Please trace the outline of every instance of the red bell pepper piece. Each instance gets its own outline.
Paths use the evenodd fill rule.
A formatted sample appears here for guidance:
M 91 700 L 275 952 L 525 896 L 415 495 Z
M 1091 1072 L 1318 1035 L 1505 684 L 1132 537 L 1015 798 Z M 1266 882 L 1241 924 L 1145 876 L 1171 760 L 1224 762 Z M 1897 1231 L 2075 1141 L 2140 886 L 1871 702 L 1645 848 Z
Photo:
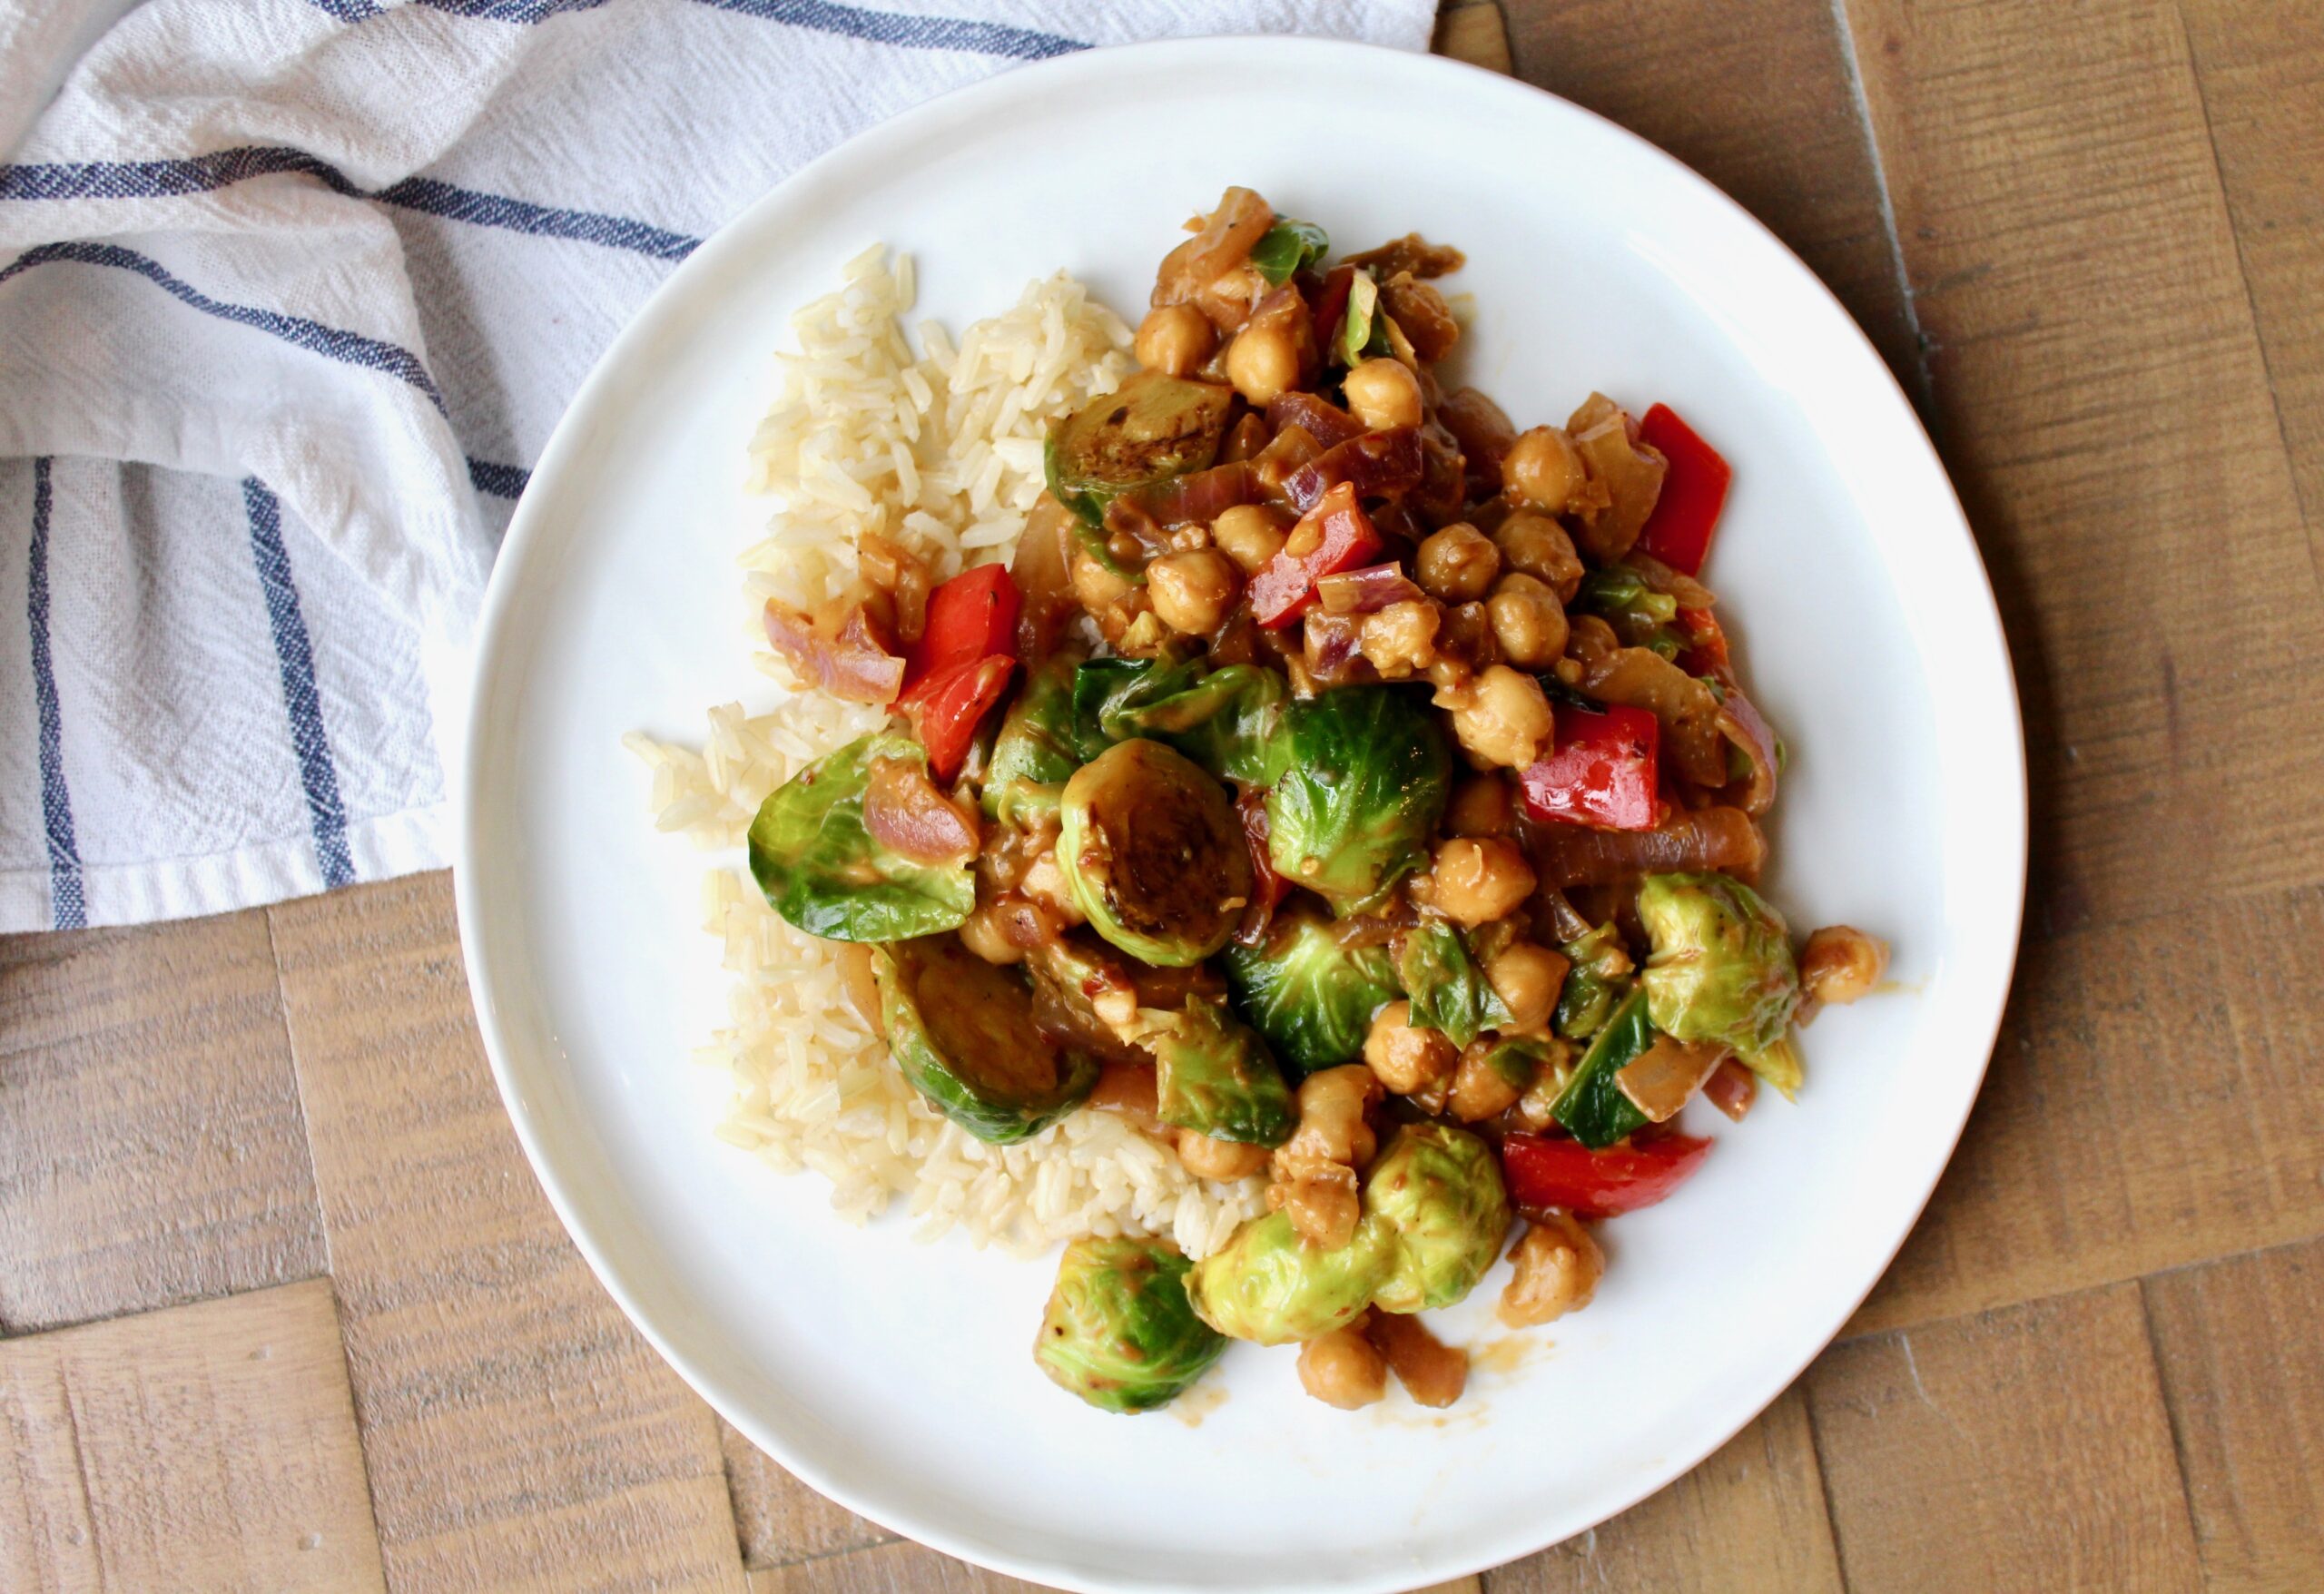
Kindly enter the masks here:
M 1586 1220 L 1610 1217 L 1652 1205 L 1666 1198 L 1699 1167 L 1713 1144 L 1712 1140 L 1673 1134 L 1593 1151 L 1572 1139 L 1551 1139 L 1523 1132 L 1512 1132 L 1502 1138 L 1502 1158 L 1511 1196 L 1520 1209 L 1563 1208 Z
M 1721 626 L 1713 610 L 1681 607 L 1677 610 L 1676 622 L 1689 643 L 1677 662 L 1689 675 L 1724 677 L 1731 668 L 1729 649 Z
M 905 707 L 928 753 L 931 775 L 940 783 L 948 783 L 958 775 L 983 717 L 1003 696 L 1015 667 L 1016 660 L 1005 651 L 942 670 L 922 681 Z
M 907 651 L 901 701 L 907 704 L 916 701 L 921 689 L 937 676 L 994 654 L 1011 651 L 1021 603 L 1019 588 L 1005 566 L 994 564 L 971 568 L 941 584 L 930 595 L 921 636 Z
M 1659 722 L 1648 710 L 1617 705 L 1596 712 L 1560 704 L 1556 709 L 1553 750 L 1519 774 L 1526 811 L 1537 820 L 1623 831 L 1653 830 L 1658 821 Z
M 1248 595 L 1254 615 L 1261 625 L 1272 628 L 1288 625 L 1316 602 L 1315 583 L 1321 577 L 1372 563 L 1385 548 L 1384 543 L 1357 501 L 1355 486 L 1345 481 L 1331 488 L 1293 528 L 1283 549 L 1252 578 Z
M 1728 462 L 1668 407 L 1658 403 L 1649 408 L 1640 425 L 1642 441 L 1666 457 L 1668 468 L 1659 498 L 1643 528 L 1638 545 L 1640 550 L 1690 577 L 1700 573 L 1733 473 Z

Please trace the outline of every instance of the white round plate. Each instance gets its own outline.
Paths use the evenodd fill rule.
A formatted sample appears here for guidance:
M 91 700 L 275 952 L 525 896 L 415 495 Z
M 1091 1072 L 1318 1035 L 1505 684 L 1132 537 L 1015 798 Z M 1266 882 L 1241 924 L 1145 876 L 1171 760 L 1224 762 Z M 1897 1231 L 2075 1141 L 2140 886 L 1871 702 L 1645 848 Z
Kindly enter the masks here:
M 1521 84 L 1442 60 L 1309 40 L 1180 42 L 1079 54 L 1015 71 L 899 116 L 787 181 L 687 260 L 609 351 L 559 426 L 514 517 L 485 609 L 468 749 L 458 901 L 482 1029 L 517 1129 L 557 1211 L 614 1296 L 678 1371 L 750 1439 L 842 1504 L 937 1549 L 1025 1578 L 1080 1589 L 1395 1590 L 1501 1563 L 1587 1529 L 1681 1474 L 1752 1419 L 1837 1332 L 1898 1247 L 1941 1173 L 1979 1084 L 2002 1009 L 2019 926 L 2025 829 L 2020 734 L 2007 657 L 1989 590 L 1954 495 L 1907 403 L 1845 311 L 1787 251 L 1709 185 L 1621 129 Z M 1469 251 L 1454 288 L 1476 296 L 1465 372 L 1524 424 L 1561 418 L 1595 387 L 1634 407 L 1667 400 L 1725 452 L 1738 473 L 1709 572 L 1758 701 L 1790 743 L 1771 891 L 1799 929 L 1845 920 L 1894 940 L 1896 989 L 1817 1020 L 1798 1103 L 1766 1097 L 1674 1200 L 1605 1226 L 1610 1270 L 1588 1311 L 1491 1349 L 1456 1409 L 1425 1412 L 1402 1395 L 1349 1415 L 1301 1395 L 1290 1350 L 1231 1349 L 1202 1415 L 1104 1416 L 1052 1389 L 1028 1354 L 1052 1268 L 951 1243 L 915 1245 L 901 1214 L 858 1231 L 832 1218 L 819 1178 L 781 1176 L 712 1138 L 725 1082 L 687 1058 L 723 1010 L 715 946 L 697 931 L 699 856 L 652 829 L 625 731 L 696 737 L 706 704 L 775 697 L 743 655 L 734 556 L 766 517 L 741 491 L 744 444 L 767 401 L 790 311 L 835 285 L 840 262 L 878 240 L 918 255 L 924 312 L 960 328 L 1062 265 L 1133 319 L 1182 218 L 1242 183 L 1356 248 L 1414 229 Z M 1500 1272 L 1445 1321 L 1450 1338 L 1491 1345 Z

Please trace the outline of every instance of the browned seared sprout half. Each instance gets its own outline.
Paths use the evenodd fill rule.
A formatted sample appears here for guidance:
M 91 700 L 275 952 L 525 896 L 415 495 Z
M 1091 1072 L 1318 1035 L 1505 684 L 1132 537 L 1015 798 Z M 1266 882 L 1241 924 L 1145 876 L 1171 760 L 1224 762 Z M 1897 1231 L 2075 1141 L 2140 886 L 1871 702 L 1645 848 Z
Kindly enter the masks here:
M 1077 772 L 1065 788 L 1058 856 L 1077 904 L 1104 940 L 1146 962 L 1164 967 L 1188 967 L 1215 953 L 1226 943 L 1253 890 L 1251 861 L 1239 821 L 1224 789 L 1195 763 L 1157 742 L 1134 738 L 1109 749 Z

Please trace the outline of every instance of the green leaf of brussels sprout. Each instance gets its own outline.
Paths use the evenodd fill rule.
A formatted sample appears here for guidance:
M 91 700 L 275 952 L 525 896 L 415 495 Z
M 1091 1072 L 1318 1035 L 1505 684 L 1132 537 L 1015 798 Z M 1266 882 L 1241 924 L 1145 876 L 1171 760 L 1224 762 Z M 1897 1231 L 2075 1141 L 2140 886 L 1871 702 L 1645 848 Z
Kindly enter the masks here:
M 1562 1048 L 1554 1048 L 1548 1041 L 1531 1035 L 1510 1035 L 1496 1038 L 1485 1054 L 1484 1062 L 1512 1087 L 1522 1093 L 1532 1087 L 1543 1068 Z
M 1403 935 L 1396 972 L 1411 1001 L 1410 1027 L 1433 1029 L 1443 1031 L 1456 1046 L 1465 1047 L 1484 1030 L 1509 1024 L 1514 1018 L 1471 954 L 1459 930 L 1447 920 L 1427 917 Z
M 1610 921 L 1563 943 L 1561 949 L 1571 963 L 1553 1019 L 1553 1028 L 1560 1036 L 1580 1042 L 1598 1034 L 1630 986 L 1630 959 L 1615 925 Z
M 1390 949 L 1379 943 L 1353 945 L 1328 921 L 1313 913 L 1295 910 L 1277 915 L 1264 943 L 1256 947 L 1229 946 L 1223 954 L 1232 998 L 1238 1011 L 1255 1027 L 1296 1077 L 1358 1058 L 1374 1014 L 1401 993 Z
M 1034 1023 L 1030 991 L 1019 971 L 987 963 L 949 935 L 897 942 L 874 950 L 874 968 L 891 1056 L 909 1083 L 950 1119 L 985 1143 L 1008 1144 L 1029 1138 L 1074 1110 L 1090 1094 L 1099 1068 L 1093 1056 L 1058 1045 Z
M 1324 257 L 1329 252 L 1329 240 L 1324 230 L 1315 223 L 1278 216 L 1271 229 L 1250 250 L 1249 260 L 1271 286 L 1279 287 L 1291 279 L 1303 266 Z
M 1655 1026 L 1682 1041 L 1718 1043 L 1730 1048 L 1764 1077 L 1787 1094 L 1798 1085 L 1797 1052 L 1784 1045 L 1800 989 L 1797 965 L 1787 926 L 1780 915 L 1747 885 L 1718 873 L 1672 873 L 1649 876 L 1638 891 L 1639 912 L 1654 949 L 1639 978 Z
M 1026 827 L 1056 812 L 1065 784 L 1084 760 L 1073 723 L 1074 660 L 1059 654 L 1030 674 L 1025 686 L 1008 713 L 997 735 L 984 778 L 980 802 L 986 816 Z
M 1405 1314 L 1453 1304 L 1465 1297 L 1498 1257 L 1512 1216 L 1498 1156 L 1480 1136 L 1447 1125 L 1422 1121 L 1401 1127 L 1365 1174 L 1362 1195 L 1364 1222 L 1384 1224 L 1396 1238 L 1390 1267 L 1374 1292 L 1373 1304 L 1384 1311 Z
M 1137 1042 L 1157 1063 L 1157 1116 L 1163 1122 L 1216 1139 L 1268 1146 L 1279 1146 L 1289 1138 L 1298 1117 L 1288 1086 L 1258 1035 L 1214 999 L 1190 993 L 1181 1009 L 1140 1009 Z
M 1345 310 L 1330 349 L 1341 364 L 1353 368 L 1365 358 L 1389 352 L 1384 314 L 1381 313 L 1377 283 L 1369 271 L 1360 268 L 1354 272 Z
M 1583 1144 L 1595 1150 L 1609 1146 L 1644 1127 L 1649 1119 L 1617 1085 L 1620 1071 L 1651 1046 L 1658 1033 L 1649 1016 L 1644 990 L 1634 990 L 1621 1001 L 1590 1046 L 1567 1085 L 1551 1107 L 1551 1115 Z
M 925 866 L 904 859 L 875 842 L 863 827 L 862 807 L 870 768 L 879 759 L 901 759 L 925 768 L 926 752 L 910 736 L 883 731 L 862 737 L 806 767 L 765 799 L 748 832 L 751 871 L 776 912 L 802 930 L 825 939 L 857 941 L 900 940 L 957 929 L 974 908 L 975 884 L 968 866 Z
M 1367 909 L 1384 900 L 1400 879 L 1423 865 L 1428 839 L 1443 812 L 1450 783 L 1451 758 L 1442 732 L 1419 698 L 1393 685 L 1342 686 L 1290 706 L 1285 716 L 1285 764 L 1266 798 L 1270 861 L 1278 874 L 1323 896 L 1340 917 Z
M 1236 809 L 1221 786 L 1194 763 L 1158 742 L 1138 739 L 1116 744 L 1076 772 L 1065 789 L 1056 858 L 1076 903 L 1101 939 L 1144 961 L 1161 967 L 1188 967 L 1216 952 L 1230 937 L 1253 890 L 1252 862 Z
M 1050 1379 L 1093 1406 L 1117 1413 L 1138 1413 L 1165 1405 L 1193 1384 L 1224 1351 L 1226 1340 L 1195 1314 L 1186 1284 L 1191 1264 L 1172 1245 L 1151 1238 L 1078 1239 L 1066 1247 L 1034 1347 L 1035 1360 Z
M 1395 1262 L 1396 1237 L 1393 1229 L 1380 1222 L 1359 1222 L 1348 1242 L 1334 1248 L 1313 1245 L 1299 1235 L 1286 1211 L 1276 1211 L 1243 1225 L 1222 1249 L 1195 1265 L 1187 1286 L 1197 1314 L 1223 1334 L 1266 1345 L 1310 1340 L 1347 1325 L 1369 1306 L 1374 1293 Z
M 1119 741 L 1142 737 L 1165 743 L 1216 776 L 1260 786 L 1273 782 L 1290 753 L 1283 730 L 1288 690 L 1283 675 L 1261 666 L 1244 664 L 1212 670 L 1199 652 L 1189 648 L 1169 651 L 1153 659 L 1105 658 L 1086 662 L 1075 672 L 1074 732 L 1085 760 Z
M 1209 467 L 1216 455 L 1235 394 L 1229 387 L 1179 379 L 1157 370 L 1145 369 L 1131 376 L 1115 393 L 1099 397 L 1051 426 L 1044 452 L 1049 489 L 1088 527 L 1101 526 L 1107 504 L 1120 494 Z M 1111 564 L 1099 538 L 1094 550 Z

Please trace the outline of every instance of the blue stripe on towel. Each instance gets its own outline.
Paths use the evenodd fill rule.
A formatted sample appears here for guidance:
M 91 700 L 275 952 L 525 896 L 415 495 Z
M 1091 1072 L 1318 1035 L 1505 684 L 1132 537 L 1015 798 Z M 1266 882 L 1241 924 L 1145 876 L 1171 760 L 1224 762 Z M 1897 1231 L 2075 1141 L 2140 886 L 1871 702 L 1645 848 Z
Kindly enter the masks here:
M 38 756 L 42 780 L 42 802 L 50 870 L 53 927 L 59 930 L 84 928 L 86 920 L 82 870 L 62 755 L 61 718 L 50 644 L 49 533 L 52 503 L 51 460 L 44 457 L 34 460 L 34 504 L 28 561 L 27 615 L 37 713 Z
M 517 498 L 528 485 L 529 470 L 526 467 L 487 461 L 470 458 L 467 462 L 472 487 L 480 493 L 510 499 Z
M 1088 43 L 1059 35 L 999 24 L 943 16 L 884 12 L 840 4 L 833 0 L 700 0 L 714 7 L 807 29 L 905 47 L 958 51 L 1022 60 L 1039 60 L 1091 48 Z
M 309 176 L 337 192 L 450 220 L 626 250 L 665 261 L 680 261 L 700 245 L 698 238 L 625 217 L 571 208 L 556 207 L 459 187 L 433 178 L 412 176 L 379 192 L 365 191 L 330 164 L 293 148 L 240 146 L 190 158 L 131 162 L 43 162 L 0 166 L 0 201 L 162 198 L 212 192 L 255 178 L 287 173 Z
M 300 317 L 213 300 L 174 276 L 151 258 L 114 244 L 72 241 L 36 246 L 0 270 L 0 285 L 34 266 L 60 261 L 103 265 L 130 271 L 149 280 L 187 305 L 210 315 L 262 330 L 293 344 L 348 364 L 369 368 L 399 378 L 423 393 L 440 413 L 447 408 L 436 383 L 418 357 L 396 345 Z
M 350 884 L 355 879 L 346 834 L 346 822 L 318 690 L 310 640 L 281 534 L 279 503 L 271 491 L 253 477 L 242 482 L 253 556 L 271 623 L 283 694 L 319 861 L 327 889 Z

